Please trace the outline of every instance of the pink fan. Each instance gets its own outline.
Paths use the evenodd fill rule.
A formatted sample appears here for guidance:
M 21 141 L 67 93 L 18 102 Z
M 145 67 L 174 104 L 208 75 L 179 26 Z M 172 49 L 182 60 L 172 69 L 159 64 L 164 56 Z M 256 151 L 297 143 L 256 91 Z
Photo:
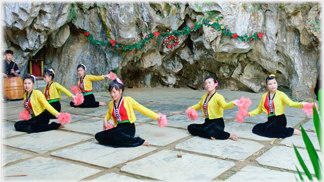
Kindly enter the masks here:
M 114 125 L 109 123 L 108 121 L 108 123 L 105 130 L 110 130 L 108 129 L 114 128 Z
M 242 111 L 239 111 L 236 117 L 236 120 L 241 123 L 243 123 L 244 118 L 247 116 L 249 116 L 249 112 L 245 110 L 240 110 Z
M 196 110 L 192 108 L 188 108 L 190 109 L 186 110 L 187 116 L 189 118 L 192 120 L 196 120 L 199 116 Z
M 61 111 L 57 119 L 61 124 L 69 124 L 71 121 L 71 114 L 62 112 Z
M 304 103 L 303 106 L 303 111 L 308 115 L 313 115 L 313 107 L 314 103 Z M 315 103 L 316 110 L 318 110 L 318 105 Z
M 30 116 L 28 111 L 24 110 L 25 111 L 21 111 L 20 114 L 19 119 L 28 120 L 30 119 Z
M 77 86 L 74 86 L 70 87 L 70 88 L 72 92 L 72 93 L 76 95 L 78 92 L 79 94 L 79 90 Z
M 168 124 L 168 120 L 166 119 L 166 115 L 164 115 L 160 113 L 157 114 L 161 117 L 160 118 L 158 122 L 159 127 L 163 127 L 167 125 Z
M 111 72 L 110 71 L 109 76 L 111 80 L 115 80 L 117 77 L 117 75 L 115 73 Z
M 247 110 L 248 108 L 251 104 L 251 100 L 248 98 L 244 98 L 244 96 L 242 96 L 237 105 L 238 107 L 239 112 L 241 110 Z
M 78 93 L 77 92 L 76 97 L 77 98 L 73 99 L 72 103 L 73 102 L 75 106 L 77 106 L 83 103 L 84 102 L 84 98 L 83 94 Z

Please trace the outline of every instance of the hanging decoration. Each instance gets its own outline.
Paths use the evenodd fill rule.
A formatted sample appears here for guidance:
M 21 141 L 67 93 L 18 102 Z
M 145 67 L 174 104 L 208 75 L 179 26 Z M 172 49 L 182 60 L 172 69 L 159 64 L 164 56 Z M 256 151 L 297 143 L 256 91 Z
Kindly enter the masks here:
M 115 40 L 111 40 L 108 42 L 102 42 L 98 40 L 93 39 L 93 35 L 86 31 L 84 34 L 94 45 L 101 45 L 110 46 L 118 48 L 121 48 L 126 51 L 129 50 L 134 52 L 135 50 L 139 50 L 153 38 L 157 37 L 157 38 L 162 36 L 164 38 L 163 45 L 168 48 L 172 49 L 179 44 L 178 37 L 184 35 L 190 34 L 191 32 L 196 31 L 204 25 L 216 29 L 217 31 L 221 31 L 224 35 L 232 39 L 234 39 L 244 41 L 253 41 L 260 40 L 264 37 L 262 32 L 256 32 L 251 35 L 252 36 L 244 35 L 239 35 L 235 33 L 233 33 L 227 28 L 222 24 L 220 24 L 218 20 L 222 18 L 223 17 L 219 17 L 216 22 L 205 19 L 200 23 L 196 23 L 189 27 L 190 26 L 183 27 L 181 31 L 174 30 L 161 33 L 159 32 L 150 33 L 143 39 L 138 43 L 137 43 L 130 45 L 125 45 L 117 43 Z

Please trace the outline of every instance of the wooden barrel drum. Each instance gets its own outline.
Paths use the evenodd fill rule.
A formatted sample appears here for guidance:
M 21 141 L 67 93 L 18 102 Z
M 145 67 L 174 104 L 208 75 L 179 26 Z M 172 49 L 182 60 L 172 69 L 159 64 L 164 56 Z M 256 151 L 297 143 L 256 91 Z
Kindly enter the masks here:
M 23 94 L 24 96 L 25 90 L 23 84 L 23 79 L 20 77 L 10 77 L 8 78 L 4 78 L 4 97 L 10 99 L 8 100 L 12 100 L 23 99 Z

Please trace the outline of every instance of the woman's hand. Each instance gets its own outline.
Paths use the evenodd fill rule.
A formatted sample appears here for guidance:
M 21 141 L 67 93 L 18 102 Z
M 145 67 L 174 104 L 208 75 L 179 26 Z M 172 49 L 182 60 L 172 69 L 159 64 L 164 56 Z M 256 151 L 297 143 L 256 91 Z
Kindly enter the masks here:
M 104 119 L 103 126 L 103 130 L 106 130 L 108 122 L 108 120 Z
M 56 116 L 56 118 L 58 118 L 60 114 L 59 112 Z
M 110 76 L 111 75 L 107 74 L 102 76 L 105 78 L 109 78 L 110 80 Z
M 236 107 L 238 104 L 239 100 L 237 99 L 236 100 L 235 99 L 233 103 Z
M 72 99 L 76 99 L 76 96 L 74 95 L 72 95 Z

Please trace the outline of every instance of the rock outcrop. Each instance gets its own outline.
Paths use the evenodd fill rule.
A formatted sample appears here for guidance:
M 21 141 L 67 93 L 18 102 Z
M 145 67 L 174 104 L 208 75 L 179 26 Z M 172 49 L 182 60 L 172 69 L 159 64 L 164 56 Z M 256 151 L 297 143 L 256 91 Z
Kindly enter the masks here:
M 294 98 L 303 99 L 311 97 L 315 98 L 314 90 L 318 83 L 320 72 L 321 31 L 320 22 L 321 4 L 316 2 L 296 3 L 249 3 L 245 2 L 221 3 L 213 2 L 209 3 L 131 2 L 114 3 L 110 2 L 84 3 L 77 3 L 77 6 L 70 3 L 39 2 L 27 3 L 29 2 L 11 3 L 3 3 L 3 13 L 2 17 L 4 38 L 3 49 L 14 49 L 14 59 L 22 70 L 22 75 L 28 72 L 28 59 L 45 59 L 45 68 L 52 66 L 57 70 L 55 80 L 68 88 L 77 83 L 77 77 L 76 66 L 81 62 L 88 67 L 87 74 L 97 75 L 107 73 L 112 70 L 117 70 L 119 76 L 127 87 L 188 87 L 196 89 L 203 89 L 204 77 L 208 75 L 216 77 L 219 81 L 219 88 L 234 90 L 244 90 L 256 92 L 266 92 L 265 77 L 272 73 L 277 74 L 279 89 L 288 93 Z M 230 39 L 221 32 L 210 27 L 204 26 L 197 31 L 179 37 L 179 45 L 172 50 L 164 47 L 162 38 L 154 38 L 141 49 L 134 52 L 107 46 L 92 44 L 83 33 L 88 30 L 95 39 L 105 42 L 112 40 L 126 45 L 137 43 L 150 33 L 155 32 L 164 32 L 168 30 L 180 30 L 185 26 L 189 26 L 209 16 L 213 20 L 221 16 L 220 23 L 239 35 L 251 35 L 255 32 L 263 32 L 264 36 L 261 40 L 248 42 Z M 94 82 L 94 90 L 103 90 L 108 81 Z M 71 20 L 71 11 L 73 7 L 77 11 L 77 17 Z

